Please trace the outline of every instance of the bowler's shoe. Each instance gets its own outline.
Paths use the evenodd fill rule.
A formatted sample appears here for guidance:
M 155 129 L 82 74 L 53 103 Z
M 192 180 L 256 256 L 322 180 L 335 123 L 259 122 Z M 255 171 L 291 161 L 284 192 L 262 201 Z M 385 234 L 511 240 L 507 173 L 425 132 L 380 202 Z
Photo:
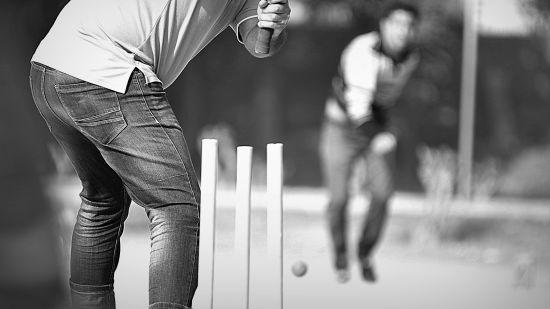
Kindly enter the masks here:
M 363 279 L 368 282 L 372 283 L 376 282 L 377 278 L 375 273 L 374 268 L 369 258 L 363 258 L 361 261 L 361 271 Z

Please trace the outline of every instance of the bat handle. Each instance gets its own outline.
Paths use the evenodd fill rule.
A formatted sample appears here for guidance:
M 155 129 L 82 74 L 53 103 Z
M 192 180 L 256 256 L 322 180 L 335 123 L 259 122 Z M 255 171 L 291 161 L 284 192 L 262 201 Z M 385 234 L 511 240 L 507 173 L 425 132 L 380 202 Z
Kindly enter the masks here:
M 260 28 L 258 33 L 257 40 L 255 46 L 255 52 L 261 54 L 268 54 L 270 50 L 270 44 L 273 32 L 273 29 L 269 28 Z

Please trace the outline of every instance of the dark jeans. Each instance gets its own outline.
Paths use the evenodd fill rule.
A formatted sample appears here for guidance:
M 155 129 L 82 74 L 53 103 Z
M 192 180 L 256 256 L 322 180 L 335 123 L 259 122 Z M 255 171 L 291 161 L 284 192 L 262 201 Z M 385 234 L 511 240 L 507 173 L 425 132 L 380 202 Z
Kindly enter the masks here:
M 383 155 L 377 155 L 369 151 L 370 139 L 367 134 L 348 125 L 326 121 L 322 127 L 320 150 L 321 160 L 325 182 L 330 195 L 327 211 L 330 233 L 334 252 L 336 257 L 335 268 L 347 268 L 347 230 L 348 222 L 347 207 L 350 195 L 350 181 L 353 174 L 353 169 L 357 160 L 362 157 L 366 158 L 366 169 L 367 181 L 364 188 L 370 193 L 371 199 L 369 209 L 363 222 L 357 252 L 360 259 L 369 257 L 380 237 L 386 221 L 388 201 L 394 192 L 393 185 L 394 155 L 393 151 Z
M 191 306 L 198 279 L 199 214 L 200 190 L 182 130 L 170 106 L 160 83 L 146 84 L 143 74 L 137 70 L 133 71 L 126 93 L 121 94 L 78 79 L 40 64 L 32 63 L 30 75 L 32 94 L 37 107 L 53 135 L 68 155 L 82 183 L 81 204 L 73 233 L 71 253 L 71 274 L 70 285 L 74 308 L 115 308 L 113 285 L 120 252 L 120 240 L 131 199 L 144 208 L 150 221 L 151 247 L 149 277 L 149 308 L 187 308 Z

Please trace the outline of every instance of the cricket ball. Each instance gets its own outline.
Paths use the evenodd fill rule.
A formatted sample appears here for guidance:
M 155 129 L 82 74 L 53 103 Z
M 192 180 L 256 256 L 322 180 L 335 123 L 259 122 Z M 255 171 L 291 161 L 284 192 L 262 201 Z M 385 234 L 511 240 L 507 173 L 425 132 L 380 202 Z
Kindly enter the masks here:
M 298 261 L 293 264 L 291 269 L 293 274 L 297 277 L 301 277 L 305 275 L 307 272 L 308 267 L 306 263 L 302 261 Z

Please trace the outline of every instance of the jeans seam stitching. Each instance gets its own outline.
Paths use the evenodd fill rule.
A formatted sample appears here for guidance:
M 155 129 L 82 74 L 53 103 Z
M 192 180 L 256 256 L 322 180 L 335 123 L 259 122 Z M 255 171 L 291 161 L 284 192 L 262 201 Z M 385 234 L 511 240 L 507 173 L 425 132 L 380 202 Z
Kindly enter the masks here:
M 101 118 L 105 116 L 113 113 L 120 112 L 120 108 L 114 107 L 110 107 L 112 108 L 105 109 L 102 113 L 86 117 L 82 118 L 75 118 L 76 121 L 80 121 L 89 122 L 94 121 L 99 118 Z
M 101 285 L 92 285 L 82 284 L 76 283 L 70 279 L 69 280 L 70 285 L 73 285 L 81 287 L 105 287 L 112 288 L 113 286 L 113 284 L 112 283 Z
M 117 108 L 120 113 L 120 120 L 119 118 L 115 118 L 118 120 L 123 122 L 124 124 L 122 128 L 118 130 L 118 132 L 106 142 L 107 145 L 112 143 L 128 126 L 128 122 L 127 121 L 124 117 L 124 113 L 122 112 L 122 108 L 120 102 L 118 93 L 114 92 L 114 96 L 116 100 L 117 106 L 115 109 Z
M 197 261 L 196 254 L 197 256 L 199 238 L 198 231 L 198 227 L 199 229 L 198 225 L 196 230 L 195 228 L 195 237 L 196 241 L 195 242 L 195 246 L 193 255 L 193 259 L 191 275 L 189 279 L 188 285 L 187 296 L 186 294 L 186 299 L 189 303 L 189 300 L 191 292 L 191 281 L 195 274 L 194 275 L 195 269 L 195 265 Z
M 138 80 L 137 84 L 140 89 L 141 95 L 142 98 L 148 110 L 151 114 L 151 115 L 155 120 L 155 121 L 161 128 L 168 139 L 172 145 L 177 154 L 179 159 L 182 164 L 185 171 L 185 176 L 190 186 L 191 191 L 195 204 L 198 204 L 197 199 L 195 195 L 195 193 L 191 185 L 191 182 L 189 176 L 189 172 L 188 172 L 183 159 L 180 153 L 174 143 L 172 139 L 167 133 L 163 125 L 159 122 L 157 118 L 152 112 L 146 98 L 145 97 L 143 89 Z
M 31 91 L 31 95 L 33 99 L 34 104 L 36 107 L 43 120 L 44 120 L 47 126 L 51 133 L 52 129 L 51 126 L 48 122 L 45 116 L 39 107 L 36 102 L 33 84 L 33 81 L 32 76 L 29 76 L 29 82 Z M 41 67 L 37 66 L 33 63 L 32 64 L 33 68 L 40 70 L 42 74 L 44 73 L 43 69 Z
M 45 68 L 43 72 L 42 70 L 41 87 L 41 94 L 43 98 L 45 104 L 51 112 L 58 120 L 59 121 L 67 126 L 72 128 L 72 126 L 62 119 L 61 118 L 53 109 L 48 101 L 46 97 L 45 90 L 45 81 L 46 71 Z
M 167 133 L 164 127 L 158 120 L 151 110 L 146 98 L 145 97 L 143 89 L 138 79 L 137 83 L 139 88 L 141 92 L 141 96 L 147 108 L 152 116 L 162 129 L 164 133 L 169 140 L 177 154 L 183 167 L 185 171 L 185 175 L 189 184 L 195 204 L 198 204 L 196 196 L 189 177 L 189 173 L 186 166 L 184 161 L 180 153 L 174 143 L 172 139 Z M 193 260 L 191 273 L 187 281 L 188 291 L 187 289 L 186 301 L 189 301 L 189 298 L 191 290 L 191 282 L 194 275 L 194 271 L 196 260 L 195 256 L 197 248 L 195 248 L 195 253 L 193 256 Z M 195 236 L 198 240 L 198 229 L 199 227 L 197 223 L 196 228 Z
M 182 306 L 184 308 L 190 308 L 190 307 L 176 303 L 172 302 L 156 302 L 152 304 L 151 303 L 149 307 L 155 306 L 158 305 L 166 304 L 171 305 Z
M 124 186 L 122 186 L 123 196 L 123 209 L 119 224 L 116 241 L 115 243 L 112 261 L 112 266 L 110 276 L 111 280 L 115 281 L 114 280 L 115 264 L 116 248 L 120 241 L 121 234 L 121 230 L 123 225 L 125 215 L 127 211 L 126 203 L 126 195 L 125 191 Z

